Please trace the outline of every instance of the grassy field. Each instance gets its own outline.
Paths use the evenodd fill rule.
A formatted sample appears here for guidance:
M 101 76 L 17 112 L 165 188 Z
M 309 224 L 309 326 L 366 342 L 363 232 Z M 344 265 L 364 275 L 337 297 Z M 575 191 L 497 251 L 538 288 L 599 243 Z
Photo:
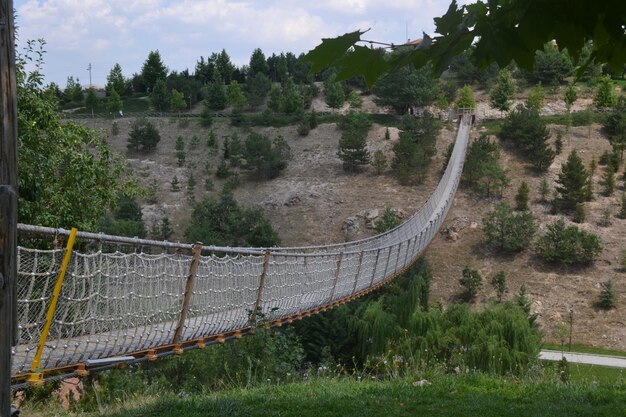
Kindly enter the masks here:
M 554 381 L 542 382 L 526 379 L 491 377 L 479 374 L 456 376 L 441 374 L 435 375 L 422 385 L 418 384 L 420 377 L 402 378 L 391 381 L 379 381 L 375 379 L 360 380 L 352 378 L 315 379 L 310 381 L 280 385 L 266 384 L 252 389 L 240 389 L 194 396 L 170 393 L 146 397 L 135 397 L 116 405 L 101 408 L 99 412 L 82 414 L 88 416 L 102 415 L 119 417 L 150 416 L 194 417 L 207 416 L 356 416 L 476 416 L 486 417 L 525 416 L 626 416 L 626 384 L 620 379 L 612 381 L 606 380 L 589 383 L 583 380 L 566 384 Z M 51 411 L 24 410 L 28 415 L 45 416 Z

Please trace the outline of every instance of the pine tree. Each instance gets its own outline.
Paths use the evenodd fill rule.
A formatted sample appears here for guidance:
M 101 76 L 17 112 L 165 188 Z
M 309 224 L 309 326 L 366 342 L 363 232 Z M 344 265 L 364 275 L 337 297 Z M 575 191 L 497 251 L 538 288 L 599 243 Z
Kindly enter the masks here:
M 540 191 L 540 202 L 544 203 L 547 202 L 547 196 L 549 195 L 550 191 L 549 186 L 547 180 L 543 178 L 540 184 L 539 193 Z
M 607 167 L 603 176 L 603 179 L 605 188 L 604 193 L 606 196 L 610 196 L 614 193 L 615 183 L 615 174 L 613 170 Z
M 178 166 L 181 167 L 183 166 L 186 158 L 185 149 L 184 139 L 182 136 L 178 136 L 177 138 L 175 147 L 176 151 Z
M 381 175 L 387 167 L 387 158 L 382 150 L 376 150 L 373 155 L 372 164 L 374 168 L 377 175 Z
M 173 191 L 175 192 L 180 190 L 180 185 L 179 180 L 177 176 L 174 176 L 171 181 L 171 191 Z
M 500 271 L 492 277 L 491 284 L 496 291 L 498 302 L 501 302 L 503 295 L 507 292 L 505 272 Z
M 314 109 L 312 109 L 310 113 L 309 122 L 310 129 L 315 129 L 318 125 L 317 117 L 316 113 Z
M 524 180 L 519 187 L 517 193 L 515 197 L 516 205 L 516 209 L 521 211 L 528 210 L 529 190 L 527 183 Z
M 154 86 L 150 98 L 152 106 L 158 111 L 167 111 L 170 107 L 170 93 L 167 88 L 165 80 L 159 78 Z
M 586 218 L 586 214 L 585 210 L 584 205 L 583 203 L 577 203 L 576 206 L 572 220 L 576 223 L 581 223 L 585 222 Z
M 618 218 L 622 219 L 626 219 L 626 193 L 625 191 L 622 195 L 622 198 L 621 209 L 617 216 Z
M 123 104 L 121 99 L 119 95 L 116 90 L 112 90 L 110 95 L 108 98 L 107 106 L 107 110 L 115 116 L 122 108 Z
M 609 280 L 601 284 L 601 291 L 598 299 L 596 304 L 599 307 L 606 310 L 612 309 L 616 307 L 617 295 L 613 282 L 610 278 Z
M 463 297 L 466 301 L 470 301 L 474 299 L 478 292 L 482 287 L 482 277 L 479 271 L 470 268 L 466 265 L 462 272 L 462 276 L 459 280 L 459 282 L 464 289 Z
M 490 93 L 490 97 L 491 107 L 499 110 L 502 112 L 508 111 L 510 108 L 511 101 L 515 93 L 515 85 L 510 73 L 507 69 L 503 69 L 499 72 L 496 84 Z
M 590 186 L 589 181 L 589 175 L 576 151 L 574 149 L 570 154 L 565 164 L 563 165 L 556 181 L 557 185 L 556 190 L 559 195 L 558 199 L 560 203 L 561 208 L 567 210 L 571 210 L 575 208 L 577 204 L 590 200 L 589 191 Z

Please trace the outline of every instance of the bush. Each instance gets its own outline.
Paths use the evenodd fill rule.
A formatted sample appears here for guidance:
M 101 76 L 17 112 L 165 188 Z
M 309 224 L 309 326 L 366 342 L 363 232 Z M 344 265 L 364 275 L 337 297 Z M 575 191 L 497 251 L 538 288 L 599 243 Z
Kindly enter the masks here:
M 463 298 L 467 301 L 473 300 L 482 286 L 482 276 L 478 270 L 470 269 L 467 265 L 463 270 L 461 278 L 459 280 L 460 285 L 464 288 Z
M 376 223 L 375 229 L 377 233 L 383 233 L 390 230 L 394 229 L 402 223 L 400 218 L 397 215 L 394 210 L 390 208 L 386 208 L 384 212 L 381 220 Z
M 519 252 L 529 246 L 536 231 L 537 227 L 534 216 L 528 211 L 526 211 L 516 214 L 507 203 L 501 202 L 496 205 L 495 209 L 483 218 L 484 228 L 487 243 L 496 247 L 501 251 L 512 252 Z
M 516 209 L 522 211 L 528 210 L 529 190 L 527 183 L 524 180 L 519 187 L 517 193 L 515 197 L 516 205 Z
M 549 225 L 546 234 L 539 238 L 536 245 L 537 254 L 545 261 L 551 263 L 556 263 L 564 265 L 587 265 L 593 263 L 603 250 L 598 236 L 592 233 L 586 232 L 575 226 L 566 227 L 564 219 L 561 219 L 556 222 Z
M 616 291 L 613 284 L 613 282 L 610 278 L 609 280 L 601 284 L 601 291 L 597 300 L 596 305 L 600 308 L 607 310 L 611 309 L 616 307 L 617 295 Z
M 572 220 L 576 223 L 581 223 L 585 222 L 586 218 L 586 214 L 585 210 L 584 205 L 583 203 L 578 203 L 576 206 Z
M 500 271 L 492 277 L 491 284 L 496 291 L 498 302 L 501 302 L 503 295 L 507 292 L 505 272 Z

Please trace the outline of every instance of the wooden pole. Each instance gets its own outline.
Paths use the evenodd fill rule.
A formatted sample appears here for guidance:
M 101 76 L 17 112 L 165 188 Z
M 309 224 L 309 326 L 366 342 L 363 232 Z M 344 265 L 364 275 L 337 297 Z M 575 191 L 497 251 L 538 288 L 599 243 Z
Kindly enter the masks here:
M 17 248 L 16 244 L 17 226 L 17 107 L 16 92 L 13 9 L 13 0 L 0 0 L 0 157 L 0 417 L 9 417 L 11 412 L 11 348 L 16 342 L 17 333 L 16 316 L 16 306 Z
M 179 320 L 172 343 L 176 344 L 179 342 L 183 329 L 189 307 L 190 301 L 193 291 L 194 282 L 201 253 L 201 242 L 196 242 L 192 249 L 192 254 L 193 258 L 190 267 L 185 290 L 184 297 Z

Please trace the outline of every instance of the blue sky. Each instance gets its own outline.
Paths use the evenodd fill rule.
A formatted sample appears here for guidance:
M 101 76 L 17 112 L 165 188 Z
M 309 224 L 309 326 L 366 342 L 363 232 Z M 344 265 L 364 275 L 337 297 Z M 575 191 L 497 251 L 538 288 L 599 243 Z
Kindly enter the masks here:
M 308 51 L 320 43 L 321 38 L 334 37 L 353 30 L 371 28 L 366 38 L 379 41 L 399 43 L 405 41 L 407 26 L 409 38 L 421 37 L 422 31 L 433 34 L 433 17 L 444 14 L 449 4 L 449 0 L 314 0 L 308 1 L 284 0 L 14 0 L 19 30 L 18 48 L 22 48 L 27 39 L 44 38 L 47 44 L 44 71 L 47 82 L 53 81 L 64 87 L 68 75 L 78 77 L 84 86 L 89 85 L 89 73 L 86 69 L 91 62 L 93 84 L 103 86 L 111 67 L 118 62 L 127 77 L 139 71 L 150 50 L 159 50 L 164 61 L 170 70 L 192 70 L 200 56 L 207 56 L 224 48 L 237 66 L 247 64 L 252 51 L 258 47 L 268 54 L 291 51 L 297 54 Z

